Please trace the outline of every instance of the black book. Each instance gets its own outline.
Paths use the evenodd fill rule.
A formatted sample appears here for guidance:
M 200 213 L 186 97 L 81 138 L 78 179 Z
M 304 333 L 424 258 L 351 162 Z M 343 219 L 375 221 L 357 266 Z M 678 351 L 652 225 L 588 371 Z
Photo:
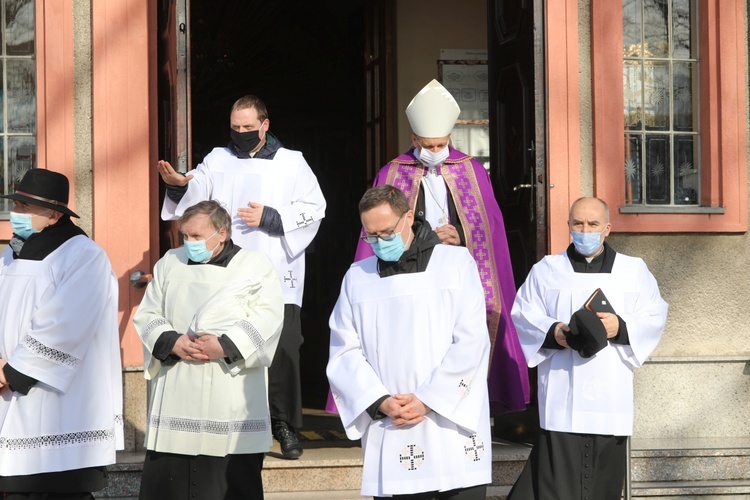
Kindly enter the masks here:
M 593 312 L 604 312 L 609 313 L 616 314 L 615 311 L 604 294 L 600 288 L 597 288 L 587 300 L 584 305 L 585 308 Z

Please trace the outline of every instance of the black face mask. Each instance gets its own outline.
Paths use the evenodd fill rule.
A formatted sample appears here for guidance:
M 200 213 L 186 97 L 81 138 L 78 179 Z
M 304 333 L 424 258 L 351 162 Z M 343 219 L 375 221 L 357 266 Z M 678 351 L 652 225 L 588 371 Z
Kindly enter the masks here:
M 244 132 L 239 132 L 233 129 L 230 129 L 230 136 L 232 141 L 239 150 L 245 153 L 248 153 L 252 151 L 260 144 L 261 140 L 259 136 L 259 130 Z

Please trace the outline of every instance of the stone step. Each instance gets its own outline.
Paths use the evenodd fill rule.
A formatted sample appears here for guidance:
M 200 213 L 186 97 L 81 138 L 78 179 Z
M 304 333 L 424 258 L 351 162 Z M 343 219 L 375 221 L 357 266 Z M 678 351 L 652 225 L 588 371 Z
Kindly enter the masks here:
M 362 475 L 362 452 L 360 447 L 341 447 L 337 446 L 314 448 L 306 445 L 304 453 L 298 460 L 287 460 L 280 458 L 280 450 L 277 442 L 272 448 L 264 462 L 263 477 L 264 492 L 271 493 L 294 492 L 337 491 L 359 491 Z M 335 444 L 345 445 L 347 442 L 336 442 Z
M 288 492 L 264 493 L 264 500 L 298 500 L 302 499 L 307 500 L 368 500 L 367 497 L 360 496 L 358 488 L 357 490 L 337 491 L 333 490 L 329 491 L 299 492 Z
M 305 492 L 305 498 L 316 498 L 307 496 L 313 492 L 326 492 L 333 491 L 342 496 L 333 498 L 345 498 L 352 492 L 359 492 L 362 475 L 362 452 L 359 446 L 336 447 L 340 443 L 325 443 L 320 447 L 315 447 L 316 443 L 306 443 L 305 452 L 299 460 L 285 460 L 280 458 L 278 444 L 275 444 L 264 463 L 263 477 L 264 489 L 267 494 Z M 530 450 L 528 446 L 502 441 L 494 441 L 493 446 L 493 484 L 492 497 L 501 498 L 505 496 L 523 468 Z M 285 496 L 270 496 L 267 498 L 292 498 Z
M 362 475 L 362 451 L 357 442 L 341 441 L 324 441 L 320 442 L 305 442 L 305 452 L 299 460 L 285 460 L 281 458 L 279 446 L 275 443 L 264 462 L 263 481 L 266 498 L 274 500 L 307 498 L 314 499 L 318 498 L 337 499 L 360 498 L 359 491 Z M 530 447 L 502 441 L 493 442 L 493 483 L 488 492 L 488 498 L 504 499 L 521 470 L 529 453 Z M 144 453 L 130 453 L 120 452 L 117 464 L 110 467 L 110 484 L 108 488 L 96 494 L 96 498 L 137 498 Z
M 750 438 L 652 439 L 642 439 L 634 438 L 632 442 L 631 459 L 631 475 L 633 483 L 654 483 L 686 481 L 737 481 L 750 480 Z
M 698 499 L 703 500 L 746 500 L 750 495 L 750 481 L 740 480 L 732 481 L 684 481 L 662 482 L 643 482 L 634 484 L 631 493 L 633 498 L 647 498 L 651 500 Z
M 368 498 L 360 496 L 359 490 L 352 490 L 348 491 L 333 491 L 305 492 L 303 497 L 299 492 L 287 493 L 268 493 L 264 494 L 265 500 L 300 500 L 302 497 L 305 500 L 368 500 Z M 510 486 L 490 486 L 487 491 L 486 500 L 505 500 L 510 490 Z
M 651 500 L 692 498 L 704 500 L 721 500 L 746 499 L 750 493 L 750 438 L 650 439 L 642 439 L 634 438 L 632 442 L 631 458 L 632 498 L 647 498 Z
M 746 498 L 750 495 L 750 438 L 744 439 L 640 440 L 636 438 L 633 442 L 631 457 L 632 497 L 653 499 L 698 498 L 702 500 Z M 266 497 L 271 500 L 299 499 L 358 499 L 362 470 L 361 449 L 358 442 L 350 442 L 335 434 L 323 432 L 322 436 L 306 435 L 304 455 L 298 460 L 283 460 L 276 442 L 264 463 L 263 478 Z M 488 491 L 488 498 L 503 500 L 526 463 L 530 447 L 496 440 L 493 444 L 493 482 Z M 118 463 L 110 468 L 110 487 L 97 494 L 97 498 L 137 498 L 144 453 L 118 453 Z

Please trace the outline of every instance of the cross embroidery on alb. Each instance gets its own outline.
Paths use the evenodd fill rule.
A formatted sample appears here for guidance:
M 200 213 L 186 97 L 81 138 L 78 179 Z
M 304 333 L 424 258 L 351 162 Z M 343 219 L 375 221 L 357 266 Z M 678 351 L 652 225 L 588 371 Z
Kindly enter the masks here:
M 399 455 L 399 459 L 402 466 L 407 470 L 416 470 L 420 466 L 421 466 L 425 458 L 424 451 L 417 445 L 412 444 L 405 447 Z
M 458 391 L 461 398 L 464 398 L 468 396 L 471 390 L 471 376 L 461 380 L 458 385 Z
M 301 215 L 300 216 L 301 220 L 297 221 L 296 223 L 298 227 L 301 227 L 306 226 L 313 222 L 313 217 L 306 217 L 304 212 L 299 214 Z
M 485 447 L 480 437 L 476 434 L 471 435 L 464 446 L 464 450 L 466 455 L 468 459 L 475 462 L 480 461 L 485 451 Z
M 295 282 L 297 281 L 297 277 L 293 277 L 293 273 L 290 269 L 289 272 L 289 276 L 284 276 L 283 281 L 289 283 L 289 287 L 293 289 L 294 287 L 295 289 Z

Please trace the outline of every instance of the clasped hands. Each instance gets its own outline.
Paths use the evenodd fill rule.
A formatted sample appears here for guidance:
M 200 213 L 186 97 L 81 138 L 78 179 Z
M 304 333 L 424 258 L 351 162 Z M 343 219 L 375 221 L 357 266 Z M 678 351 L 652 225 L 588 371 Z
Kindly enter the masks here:
M 424 420 L 425 415 L 432 410 L 413 394 L 410 393 L 401 395 L 397 394 L 389 397 L 383 401 L 379 407 L 380 411 L 392 419 L 393 425 L 401 427 L 402 426 L 413 425 L 419 423 Z
M 456 229 L 453 225 L 449 224 L 445 224 L 436 228 L 435 231 L 438 236 L 443 244 L 458 246 L 462 243 Z
M 183 333 L 177 340 L 171 352 L 183 360 L 205 362 L 224 358 L 226 355 L 223 348 L 215 335 L 209 334 L 203 334 L 198 337 L 192 337 Z

